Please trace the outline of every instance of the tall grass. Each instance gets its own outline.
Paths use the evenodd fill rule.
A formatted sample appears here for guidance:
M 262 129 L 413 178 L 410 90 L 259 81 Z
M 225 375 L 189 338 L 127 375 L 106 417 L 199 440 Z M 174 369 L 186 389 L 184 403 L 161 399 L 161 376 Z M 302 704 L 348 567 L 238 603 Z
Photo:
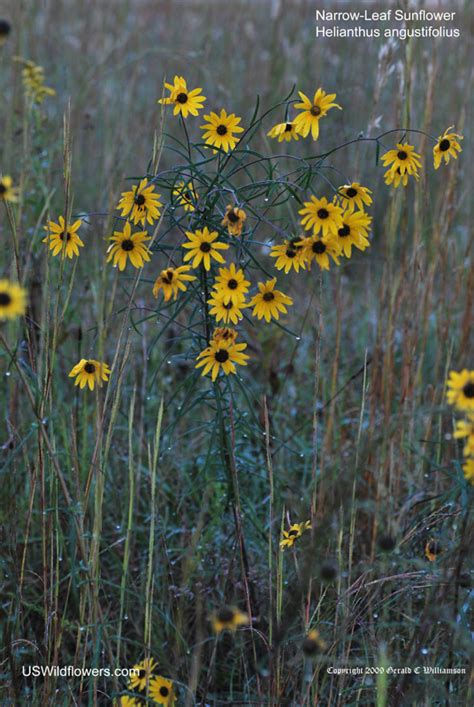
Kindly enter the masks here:
M 368 666 L 469 668 L 469 497 L 443 391 L 448 369 L 472 367 L 472 250 L 468 199 L 472 173 L 467 134 L 461 159 L 433 174 L 429 144 L 422 136 L 416 143 L 426 158 L 422 180 L 405 191 L 385 187 L 374 142 L 364 141 L 392 128 L 418 128 L 436 136 L 450 124 L 465 130 L 471 79 L 461 63 L 466 42 L 404 45 L 312 40 L 312 3 L 237 3 L 120 1 L 87 6 L 53 1 L 41 4 L 6 3 L 2 11 L 12 20 L 13 34 L 0 51 L 4 100 L 0 106 L 1 172 L 11 173 L 21 188 L 20 205 L 1 210 L 2 272 L 27 284 L 30 304 L 24 323 L 2 324 L 0 360 L 4 417 L 1 466 L 2 704 L 107 704 L 128 689 L 124 678 L 24 678 L 20 667 L 31 664 L 123 668 L 151 656 L 159 662 L 158 673 L 174 680 L 181 704 L 468 704 L 472 699 L 466 675 L 334 675 L 327 668 Z M 205 280 L 173 308 L 155 303 L 150 290 L 185 225 L 182 210 L 170 210 L 152 232 L 154 257 L 143 272 L 118 274 L 104 262 L 105 240 L 114 228 L 114 208 L 127 179 L 150 173 L 167 195 L 184 172 L 222 209 L 231 187 L 246 203 L 260 230 L 239 253 L 256 259 L 250 267 L 274 273 L 265 243 L 296 227 L 298 197 L 340 181 L 336 170 L 374 189 L 372 248 L 326 274 L 289 275 L 278 283 L 296 301 L 281 326 L 244 326 L 252 361 L 233 380 L 211 386 L 194 371 L 194 356 L 206 340 Z M 257 95 L 252 156 L 219 161 L 200 148 L 190 156 L 178 123 L 156 106 L 164 78 L 180 73 L 250 125 Z M 320 84 L 337 92 L 345 111 L 328 121 L 318 143 L 292 144 L 288 151 L 300 160 L 260 158 L 280 152 L 265 136 L 278 110 L 262 124 L 261 115 L 289 95 L 293 84 L 307 91 Z M 85 249 L 73 264 L 50 257 L 42 243 L 44 223 L 60 214 L 85 217 Z M 16 54 L 41 62 L 58 94 L 37 108 L 24 103 Z M 114 372 L 107 387 L 90 395 L 75 389 L 66 374 L 83 355 L 109 361 Z M 236 605 L 252 619 L 234 635 L 214 636 L 209 616 L 222 605 Z M 312 528 L 291 551 L 279 551 L 280 535 L 289 523 L 311 519 Z M 316 658 L 305 657 L 301 647 L 308 631 L 316 626 L 325 644 Z M 423 548 L 434 537 L 443 549 L 435 563 L 428 562 Z M 316 156 L 355 140 L 330 156 L 331 170 L 318 163 Z M 197 143 L 199 130 L 190 129 L 190 143 Z M 384 552 L 388 535 L 396 547 Z M 326 580 L 328 563 L 336 575 Z

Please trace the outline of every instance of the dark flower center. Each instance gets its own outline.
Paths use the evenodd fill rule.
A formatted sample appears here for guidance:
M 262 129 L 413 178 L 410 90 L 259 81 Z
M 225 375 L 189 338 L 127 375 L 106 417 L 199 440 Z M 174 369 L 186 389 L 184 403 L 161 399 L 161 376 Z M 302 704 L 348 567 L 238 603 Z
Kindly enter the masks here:
M 263 300 L 267 302 L 274 300 L 275 296 L 273 292 L 267 292 L 263 294 Z
M 291 132 L 292 128 L 292 123 L 287 122 L 285 126 L 285 128 L 284 132 Z
M 232 210 L 228 212 L 227 217 L 230 222 L 234 223 L 238 222 L 240 217 L 236 214 L 235 210 Z
M 11 296 L 6 292 L 0 292 L 0 306 L 5 307 L 7 307 L 11 302 Z
M 303 652 L 307 655 L 313 655 L 318 652 L 319 647 L 317 642 L 310 638 L 306 638 L 303 642 L 302 647 Z
M 234 279 L 233 278 L 229 280 L 227 284 L 228 288 L 233 290 L 237 288 L 238 286 L 238 282 Z
M 348 225 L 344 224 L 343 227 L 338 230 L 338 235 L 341 237 L 345 237 L 350 235 L 350 228 Z
M 147 673 L 146 674 L 146 670 L 142 668 L 139 672 L 138 677 L 141 679 L 145 678 Z
M 160 695 L 164 697 L 167 697 L 169 693 L 169 689 L 165 686 L 162 686 L 159 691 Z
M 313 243 L 312 248 L 313 252 L 317 254 L 323 254 L 326 250 L 326 246 L 322 241 L 318 240 Z
M 288 248 L 286 251 L 286 256 L 289 258 L 294 258 L 296 255 L 297 254 L 296 251 L 291 248 Z
M 223 307 L 227 310 L 229 310 L 233 308 L 233 304 L 232 300 L 228 300 L 230 301 L 226 304 L 223 304 Z
M 288 536 L 291 537 L 296 536 L 298 535 L 298 531 L 294 529 L 288 531 Z
M 474 398 L 474 383 L 472 382 L 468 382 L 463 388 L 463 392 L 466 398 Z
M 0 21 L 0 36 L 6 36 L 10 33 L 11 27 L 10 23 L 6 20 L 2 19 Z
M 130 239 L 126 239 L 122 241 L 121 246 L 124 251 L 129 251 L 133 250 L 134 246 L 134 244 L 132 240 Z
M 162 281 L 166 284 L 171 284 L 172 280 L 173 280 L 174 274 L 172 270 L 169 270 L 165 272 L 165 273 L 162 277 Z
M 234 613 L 231 608 L 225 607 L 221 609 L 220 609 L 217 614 L 217 619 L 222 622 L 228 622 L 232 621 L 234 616 Z M 216 360 L 217 358 L 217 353 L 216 355 Z
M 430 554 L 436 555 L 440 553 L 442 549 L 440 544 L 438 541 L 434 540 L 429 542 L 428 547 L 427 549 Z
M 321 113 L 321 109 L 319 106 L 315 105 L 314 104 L 310 110 L 311 115 L 315 117 L 319 116 Z
M 59 234 L 59 238 L 63 241 L 66 236 L 66 241 L 68 242 L 70 240 L 71 236 L 72 235 L 68 232 L 64 232 L 64 231 Z
M 321 219 L 325 219 L 329 217 L 329 213 L 327 209 L 323 208 L 322 208 L 317 211 L 317 216 Z
M 450 141 L 447 139 L 443 139 L 439 144 L 439 149 L 444 152 L 448 150 L 450 146 Z
M 0 183 L 0 195 L 2 195 L 6 193 L 7 189 L 7 187 L 2 183 Z
M 356 189 L 352 187 L 349 187 L 346 191 L 346 195 L 350 198 L 354 198 L 357 194 L 358 193 Z
M 217 126 L 216 131 L 218 135 L 222 136 L 228 133 L 226 132 L 228 131 L 226 126 L 222 124 L 221 124 Z
M 96 368 L 94 364 L 90 362 L 87 362 L 84 367 L 85 372 L 89 374 L 91 374 L 95 372 L 95 368 Z
M 182 92 L 177 95 L 176 99 L 178 103 L 183 104 L 187 102 L 188 100 L 188 96 L 186 93 Z
M 293 248 L 296 249 L 300 249 L 303 247 L 300 243 L 301 243 L 302 237 L 294 237 L 289 241 L 289 245 Z M 301 245 L 297 245 L 297 244 L 299 244 Z
M 143 194 L 137 194 L 139 195 L 135 196 L 134 201 L 137 206 L 143 206 L 145 202 L 145 198 Z
M 400 150 L 397 154 L 397 156 L 399 160 L 403 160 L 407 159 L 408 156 L 406 151 L 402 150 Z
M 210 252 L 211 248 L 211 244 L 208 242 L 205 241 L 200 244 L 200 248 L 201 252 L 207 253 Z

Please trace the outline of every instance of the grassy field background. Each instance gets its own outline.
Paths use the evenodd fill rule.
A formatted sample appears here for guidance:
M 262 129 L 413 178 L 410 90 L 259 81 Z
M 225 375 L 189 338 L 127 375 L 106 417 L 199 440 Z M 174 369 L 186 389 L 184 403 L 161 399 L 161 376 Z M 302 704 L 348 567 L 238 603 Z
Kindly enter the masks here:
M 465 62 L 473 25 L 468 3 L 457 3 L 463 34 L 460 40 L 400 42 L 314 39 L 313 2 L 85 1 L 0 2 L 0 16 L 9 18 L 13 32 L 1 48 L 0 172 L 12 175 L 22 194 L 16 213 L 22 280 L 29 291 L 30 308 L 25 322 L 2 326 L 9 349 L 1 348 L 2 397 L 0 563 L 2 582 L 1 704 L 109 704 L 128 688 L 125 679 L 25 678 L 23 665 L 130 666 L 151 655 L 158 663 L 158 673 L 175 681 L 179 704 L 254 705 L 469 704 L 468 675 L 333 675 L 327 668 L 368 666 L 470 668 L 469 490 L 463 477 L 461 445 L 452 438 L 453 413 L 444 400 L 447 371 L 473 367 L 473 288 L 471 207 L 472 157 L 468 127 L 473 76 Z M 461 158 L 434 172 L 430 142 L 422 135 L 413 138 L 425 166 L 420 181 L 403 191 L 386 187 L 373 143 L 362 142 L 337 151 L 330 162 L 337 171 L 373 189 L 371 248 L 327 272 L 279 275 L 278 282 L 296 301 L 281 326 L 243 325 L 252 361 L 226 384 L 220 409 L 211 384 L 194 370 L 196 312 L 171 313 L 152 297 L 151 287 L 167 259 L 157 251 L 137 284 L 132 272 L 118 273 L 104 262 L 116 204 L 128 181 L 149 173 L 157 137 L 167 133 L 158 169 L 171 170 L 183 158 L 172 150 L 179 123 L 157 105 L 164 78 L 183 73 L 190 86 L 203 86 L 208 108 L 221 105 L 250 122 L 258 94 L 262 112 L 284 99 L 294 85 L 309 94 L 321 84 L 344 108 L 324 120 L 320 140 L 277 145 L 265 133 L 285 116 L 279 108 L 264 123 L 252 143 L 260 152 L 311 156 L 357 138 L 409 126 L 438 137 L 450 124 L 465 135 Z M 43 225 L 63 212 L 67 199 L 75 217 L 85 216 L 84 248 L 75 265 L 47 257 Z M 19 55 L 41 64 L 56 95 L 31 112 L 24 104 L 20 65 L 12 59 Z M 115 366 L 109 385 L 98 393 L 78 391 L 67 374 L 81 357 L 94 356 Z M 209 618 L 222 605 L 236 605 L 252 617 L 251 626 L 215 638 Z M 253 206 L 287 231 L 297 228 L 297 203 L 266 209 L 264 192 Z M 1 276 L 15 274 L 11 229 L 5 208 L 0 210 Z M 278 551 L 281 527 L 310 519 L 312 527 L 294 550 Z M 272 273 L 267 245 L 276 232 L 261 220 L 254 234 L 259 262 Z M 310 628 L 317 628 L 326 646 L 315 659 L 303 656 L 302 643 Z M 434 539 L 441 549 L 433 563 L 424 555 L 426 542 Z M 317 176 L 307 193 L 327 193 L 327 183 Z M 198 140 L 200 119 L 190 122 L 190 139 Z M 325 581 L 329 562 L 336 576 Z M 396 546 L 384 552 L 388 535 Z

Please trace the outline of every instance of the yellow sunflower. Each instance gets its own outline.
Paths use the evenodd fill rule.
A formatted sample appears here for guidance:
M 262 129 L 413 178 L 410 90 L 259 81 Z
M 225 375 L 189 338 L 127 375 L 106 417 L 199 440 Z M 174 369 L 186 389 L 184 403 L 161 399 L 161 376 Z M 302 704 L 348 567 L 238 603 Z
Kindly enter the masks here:
M 339 187 L 338 194 L 341 198 L 341 206 L 346 211 L 354 211 L 356 207 L 363 212 L 365 206 L 369 206 L 372 204 L 373 200 L 371 196 L 372 192 L 369 188 L 362 186 L 360 183 L 354 182 L 353 183 Z
M 200 375 L 205 376 L 210 372 L 213 383 L 221 370 L 227 375 L 236 373 L 235 364 L 242 365 L 247 365 L 248 355 L 242 352 L 248 347 L 246 343 L 236 343 L 229 339 L 225 340 L 222 339 L 218 340 L 211 340 L 210 345 L 198 355 L 196 360 L 198 361 L 195 368 L 204 367 Z
M 222 108 L 220 115 L 214 112 L 203 116 L 207 122 L 200 128 L 205 131 L 203 134 L 203 139 L 206 144 L 227 152 L 234 149 L 238 141 L 234 134 L 244 132 L 243 128 L 239 126 L 241 119 L 234 114 L 229 114 Z
M 69 377 L 76 377 L 75 386 L 79 385 L 82 390 L 88 384 L 89 389 L 93 390 L 96 383 L 100 388 L 105 380 L 106 383 L 111 372 L 111 370 L 108 365 L 93 359 L 81 359 L 73 368 L 69 373 Z
M 218 634 L 225 630 L 235 632 L 240 626 L 249 624 L 249 618 L 247 614 L 240 611 L 237 607 L 231 606 L 223 606 L 211 615 L 211 620 L 214 631 Z
M 342 227 L 342 217 L 343 211 L 337 204 L 329 202 L 325 197 L 319 199 L 314 196 L 310 196 L 310 201 L 304 202 L 304 207 L 297 212 L 302 216 L 301 223 L 305 230 L 313 230 L 314 236 L 321 232 L 323 237 L 337 234 L 338 229 Z
M 243 225 L 247 217 L 244 210 L 231 205 L 227 205 L 225 216 L 221 223 L 227 227 L 229 235 L 236 236 L 241 236 Z
M 176 696 L 173 683 L 172 681 L 161 676 L 157 676 L 150 679 L 149 690 L 149 695 L 156 705 L 165 705 L 166 707 L 174 705 L 176 701 Z
M 292 524 L 288 530 L 288 531 L 283 530 L 283 536 L 280 542 L 280 547 L 283 551 L 287 547 L 292 547 L 296 540 L 299 539 L 306 530 L 311 529 L 311 521 L 307 521 L 302 523 Z
M 275 267 L 279 270 L 283 270 L 287 275 L 292 267 L 298 273 L 300 268 L 304 269 L 307 268 L 302 245 L 299 244 L 304 236 L 298 236 L 291 239 L 287 239 L 281 244 L 271 247 L 270 257 L 276 258 Z
M 131 233 L 131 226 L 128 220 L 125 224 L 123 232 L 115 231 L 113 235 L 108 239 L 114 242 L 109 247 L 107 251 L 109 254 L 106 261 L 109 262 L 113 259 L 113 267 L 118 266 L 121 271 L 123 271 L 129 259 L 134 268 L 142 268 L 145 262 L 150 262 L 150 251 L 144 242 L 151 239 L 146 231 Z
M 303 93 L 299 91 L 301 102 L 295 104 L 295 108 L 301 111 L 294 120 L 295 128 L 304 138 L 311 132 L 313 140 L 317 140 L 319 136 L 319 122 L 321 118 L 325 116 L 330 109 L 335 108 L 342 110 L 341 106 L 333 102 L 337 94 L 327 94 L 323 89 L 319 88 L 314 95 L 313 100 L 311 100 Z
M 420 155 L 414 151 L 414 146 L 404 143 L 398 143 L 395 149 L 387 151 L 381 158 L 384 166 L 388 167 L 393 172 L 400 169 L 400 175 L 408 174 L 413 176 L 418 174 L 418 169 L 421 169 Z
M 339 266 L 339 258 L 341 251 L 339 244 L 335 238 L 321 238 L 312 236 L 305 239 L 301 242 L 303 246 L 303 254 L 307 262 L 310 266 L 315 259 L 321 270 L 329 270 L 330 266 L 330 257 Z
M 384 174 L 384 180 L 386 185 L 393 185 L 397 189 L 401 183 L 403 187 L 407 187 L 409 180 L 409 176 L 406 171 L 403 175 L 398 167 L 394 172 L 390 167 Z M 416 180 L 420 179 L 418 173 L 412 175 Z
M 236 337 L 237 339 L 238 334 L 237 330 L 232 328 L 226 327 L 218 327 L 214 329 L 212 339 L 217 342 L 224 340 L 229 340 L 235 343 Z
M 463 466 L 464 478 L 465 476 L 466 481 L 468 481 L 472 484 L 474 484 L 474 457 L 469 457 L 471 458 L 468 458 Z
M 448 403 L 455 406 L 459 410 L 463 411 L 474 412 L 474 370 L 463 369 L 461 372 L 450 371 L 447 383 L 448 388 L 447 395 Z
M 202 93 L 202 88 L 196 88 L 192 90 L 188 90 L 186 81 L 183 77 L 175 75 L 173 84 L 165 83 L 165 88 L 169 90 L 169 96 L 159 100 L 158 103 L 166 105 L 174 105 L 173 115 L 181 114 L 184 119 L 189 115 L 197 116 L 199 111 L 203 108 L 203 104 L 207 99 Z
M 368 239 L 368 233 L 372 219 L 370 216 L 363 211 L 346 211 L 343 215 L 343 221 L 342 226 L 338 230 L 334 241 L 338 243 L 342 253 L 350 259 L 352 251 L 352 245 L 362 251 L 369 247 L 370 243 Z
M 252 314 L 260 320 L 264 318 L 267 323 L 273 318 L 278 320 L 281 313 L 287 313 L 286 306 L 291 306 L 293 302 L 292 298 L 286 295 L 282 292 L 274 289 L 278 278 L 274 278 L 263 283 L 258 283 L 259 292 L 249 301 L 249 307 L 254 307 Z
M 157 664 L 153 658 L 147 658 L 133 666 L 134 674 L 131 675 L 129 679 L 129 688 L 134 689 L 145 690 L 150 681 L 154 670 L 157 666 Z
M 294 121 L 289 121 L 287 122 L 278 124 L 273 127 L 267 134 L 270 138 L 278 138 L 278 142 L 282 142 L 284 140 L 289 142 L 293 139 L 297 141 L 299 139 L 299 135 Z
M 77 233 L 82 223 L 81 219 L 77 220 L 66 228 L 66 222 L 62 215 L 58 217 L 58 223 L 49 220 L 44 229 L 48 234 L 41 242 L 48 243 L 53 256 L 60 254 L 62 258 L 67 257 L 71 259 L 75 256 L 79 256 L 79 248 L 85 245 Z
M 195 210 L 195 205 L 197 201 L 198 197 L 197 193 L 194 189 L 192 182 L 185 183 L 184 181 L 177 182 L 173 191 L 173 195 L 177 200 L 179 205 L 184 206 L 184 211 L 191 212 Z
M 463 139 L 463 136 L 451 132 L 454 126 L 450 126 L 443 134 L 439 136 L 436 144 L 433 149 L 434 169 L 438 169 L 443 159 L 447 165 L 450 161 L 450 157 L 457 159 L 458 155 L 462 150 L 460 143 Z
M 237 303 L 230 300 L 226 303 L 224 301 L 224 295 L 214 292 L 209 300 L 207 301 L 211 306 L 209 313 L 215 317 L 217 324 L 221 321 L 226 324 L 231 323 L 235 325 L 243 318 L 242 310 L 248 306 L 244 300 Z
M 306 657 L 311 658 L 317 654 L 322 652 L 326 649 L 326 645 L 325 641 L 321 637 L 319 631 L 315 629 L 311 629 L 308 633 L 303 642 L 301 648 Z
M 209 271 L 211 266 L 211 258 L 219 263 L 223 264 L 225 260 L 219 251 L 228 249 L 230 245 L 217 241 L 218 235 L 218 231 L 210 231 L 206 226 L 201 230 L 197 230 L 194 232 L 185 231 L 189 242 L 182 244 L 182 247 L 189 250 L 184 256 L 183 260 L 186 262 L 192 259 L 192 267 L 197 268 L 202 261 L 205 271 Z
M 0 321 L 9 320 L 13 320 L 20 316 L 24 315 L 26 310 L 26 305 L 27 295 L 26 290 L 16 283 L 3 279 L 0 282 Z
M 121 216 L 128 218 L 136 225 L 140 222 L 142 226 L 146 222 L 151 225 L 160 217 L 162 205 L 160 201 L 160 194 L 155 193 L 155 187 L 153 184 L 148 186 L 148 179 L 145 178 L 140 181 L 138 186 L 134 185 L 130 191 L 122 192 L 121 197 L 116 208 L 122 210 Z
M 165 302 L 169 301 L 173 294 L 175 301 L 179 291 L 186 291 L 188 286 L 184 283 L 196 280 L 196 276 L 187 274 L 189 270 L 191 270 L 190 266 L 181 266 L 176 268 L 171 267 L 161 271 L 160 275 L 155 282 L 153 288 L 153 293 L 154 297 L 158 297 L 159 291 L 162 290 Z
M 219 273 L 215 281 L 214 288 L 217 293 L 223 297 L 223 302 L 226 304 L 231 301 L 237 304 L 244 301 L 249 288 L 250 282 L 246 280 L 242 269 L 237 269 L 235 263 L 231 263 L 228 268 L 219 268 Z
M 123 695 L 118 698 L 115 698 L 113 702 L 114 707 L 140 707 L 141 703 L 134 698 L 128 695 Z
M 13 186 L 13 182 L 12 178 L 8 175 L 0 176 L 0 201 L 7 201 L 13 203 L 17 202 L 19 198 L 19 188 Z
M 470 456 L 474 456 L 474 414 L 470 414 L 466 420 L 461 420 L 457 421 L 455 431 L 453 436 L 457 439 L 465 439 L 465 445 L 463 451 L 464 456 L 468 457 Z
M 430 562 L 434 562 L 442 551 L 441 545 L 436 539 L 430 538 L 425 546 L 424 552 L 426 557 Z

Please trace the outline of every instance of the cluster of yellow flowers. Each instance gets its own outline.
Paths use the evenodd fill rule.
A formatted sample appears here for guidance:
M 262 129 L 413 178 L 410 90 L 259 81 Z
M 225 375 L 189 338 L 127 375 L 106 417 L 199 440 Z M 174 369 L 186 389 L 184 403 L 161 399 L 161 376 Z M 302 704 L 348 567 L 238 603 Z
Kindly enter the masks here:
M 382 157 L 382 163 L 388 168 L 384 176 L 386 185 L 393 185 L 396 189 L 401 184 L 406 187 L 408 184 L 410 176 L 417 180 L 419 179 L 419 169 L 421 169 L 420 154 L 416 152 L 414 146 L 407 143 L 397 143 L 396 148 L 388 151 Z M 448 164 L 452 156 L 455 160 L 462 150 L 460 142 L 463 138 L 461 135 L 451 132 L 454 126 L 450 126 L 437 139 L 433 151 L 434 168 L 437 170 L 443 161 Z
M 172 681 L 162 676 L 155 674 L 157 663 L 153 658 L 147 658 L 134 665 L 132 671 L 128 686 L 129 690 L 138 690 L 146 693 L 148 698 L 155 704 L 167 707 L 173 707 L 176 702 L 176 693 Z M 142 704 L 140 695 L 134 693 L 120 696 L 113 703 L 118 707 L 137 707 Z
M 474 484 L 474 370 L 463 369 L 461 372 L 451 371 L 447 383 L 448 388 L 447 393 L 447 397 L 448 403 L 454 406 L 457 411 L 465 413 L 465 419 L 456 421 L 454 437 L 465 441 L 463 452 L 465 458 L 465 462 L 463 468 L 465 478 L 472 484 Z
M 23 65 L 22 76 L 23 85 L 26 99 L 34 103 L 38 104 L 42 103 L 47 96 L 52 96 L 56 95 L 56 91 L 52 88 L 45 85 L 45 75 L 43 67 L 30 60 L 27 60 L 21 57 L 15 57 L 15 60 L 19 62 Z

